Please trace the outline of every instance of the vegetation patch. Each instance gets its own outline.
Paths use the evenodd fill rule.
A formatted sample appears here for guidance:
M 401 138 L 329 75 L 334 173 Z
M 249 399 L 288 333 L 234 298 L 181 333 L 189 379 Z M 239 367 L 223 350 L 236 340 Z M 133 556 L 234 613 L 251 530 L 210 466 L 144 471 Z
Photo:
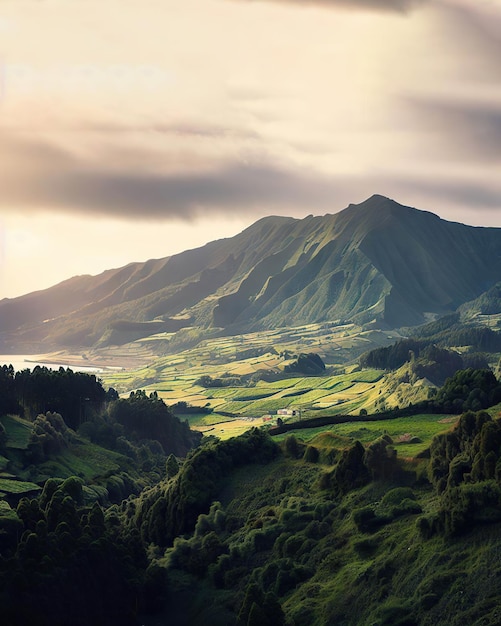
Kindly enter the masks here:
M 11 480 L 4 478 L 0 478 L 0 490 L 6 494 L 20 494 L 40 491 L 41 487 L 39 485 L 29 482 L 15 480 Z
M 31 424 L 15 416 L 9 415 L 0 416 L 0 422 L 5 429 L 7 436 L 6 447 L 13 449 L 26 450 L 28 446 L 31 432 Z

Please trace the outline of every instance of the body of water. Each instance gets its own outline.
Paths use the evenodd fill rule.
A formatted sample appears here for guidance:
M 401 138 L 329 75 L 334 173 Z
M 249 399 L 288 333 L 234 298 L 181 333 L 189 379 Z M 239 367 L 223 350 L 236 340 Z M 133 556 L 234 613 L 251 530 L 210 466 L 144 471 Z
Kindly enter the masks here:
M 42 367 L 44 366 L 50 369 L 57 370 L 61 367 L 65 368 L 69 368 L 74 371 L 93 373 L 99 373 L 105 371 L 101 368 L 79 365 L 72 365 L 44 362 L 42 357 L 39 355 L 24 355 L 10 354 L 4 355 L 0 354 L 0 366 L 4 365 L 13 365 L 15 372 L 27 369 L 33 370 L 37 365 Z

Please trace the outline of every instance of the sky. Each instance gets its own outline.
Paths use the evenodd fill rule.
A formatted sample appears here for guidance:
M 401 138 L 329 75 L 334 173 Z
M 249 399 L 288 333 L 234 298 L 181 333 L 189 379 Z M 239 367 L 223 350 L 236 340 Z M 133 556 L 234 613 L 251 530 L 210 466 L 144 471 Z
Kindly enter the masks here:
M 165 257 L 216 239 L 233 236 L 264 215 L 308 216 L 335 213 L 376 193 L 451 220 L 478 226 L 501 227 L 501 0 L 0 0 L 0 299 L 46 288 L 74 275 L 94 274 L 132 262 Z

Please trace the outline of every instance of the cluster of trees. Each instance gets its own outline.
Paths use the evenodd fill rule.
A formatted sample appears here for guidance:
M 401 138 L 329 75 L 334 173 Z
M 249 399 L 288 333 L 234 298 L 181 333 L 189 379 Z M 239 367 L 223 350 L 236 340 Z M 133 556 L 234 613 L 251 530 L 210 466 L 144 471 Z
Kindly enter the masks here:
M 0 571 L 0 600 L 2 623 L 12 626 L 43 626 L 105 624 L 112 626 L 134 626 L 138 611 L 154 610 L 158 605 L 157 596 L 164 583 L 164 570 L 149 566 L 145 548 L 136 532 L 130 529 L 125 531 L 115 508 L 103 511 L 99 504 L 86 505 L 83 498 L 82 481 L 75 477 L 64 480 L 50 479 L 46 482 L 41 497 L 34 499 L 23 498 L 15 510 L 8 511 L 10 524 L 2 523 Z M 0 523 L 7 517 L 7 511 L 0 511 Z
M 16 372 L 13 367 L 4 365 L 0 369 L 0 414 L 17 414 L 33 421 L 27 463 L 40 463 L 60 452 L 72 442 L 72 433 L 77 431 L 93 442 L 126 455 L 139 462 L 143 470 L 151 469 L 152 465 L 164 466 L 166 456 L 172 453 L 182 458 L 192 448 L 198 445 L 203 435 L 191 430 L 187 423 L 178 419 L 155 392 L 148 396 L 144 390 L 133 391 L 128 399 L 120 399 L 114 389 L 105 390 L 95 375 L 62 368 L 56 371 L 42 366 Z M 4 428 L 0 426 L 0 448 L 6 445 L 6 434 Z
M 213 409 L 209 406 L 204 406 L 192 405 L 184 401 L 178 401 L 177 403 L 170 405 L 170 408 L 175 415 L 203 414 L 208 414 L 212 413 Z
M 38 415 L 34 422 L 28 448 L 29 459 L 31 463 L 42 463 L 51 457 L 63 451 L 74 439 L 74 432 L 69 429 L 61 415 L 57 413 L 48 412 L 44 415 Z
M 488 367 L 488 363 L 484 354 L 476 352 L 460 354 L 454 350 L 441 347 L 434 343 L 430 343 L 426 340 L 410 339 L 401 340 L 392 345 L 375 349 L 361 356 L 360 363 L 362 367 L 390 370 L 398 369 L 405 363 L 411 363 L 411 370 L 419 378 L 425 377 L 438 386 L 442 385 L 446 379 L 459 370 L 469 368 L 479 369 Z
M 163 482 L 142 493 L 135 506 L 134 522 L 144 540 L 164 547 L 170 544 L 176 536 L 192 531 L 200 514 L 206 512 L 215 498 L 224 480 L 232 470 L 243 465 L 268 462 L 278 454 L 278 446 L 263 432 L 255 427 L 240 437 L 220 442 L 209 443 L 189 453 L 183 463 L 182 470 L 174 481 Z
M 360 356 L 359 362 L 362 367 L 390 370 L 397 369 L 414 357 L 419 355 L 420 350 L 427 344 L 425 342 L 417 339 L 406 339 L 398 341 L 392 345 L 374 349 Z
M 316 353 L 300 353 L 296 360 L 284 367 L 284 373 L 297 373 L 308 376 L 322 375 L 325 371 L 325 365 L 320 356 Z
M 23 415 L 30 419 L 35 419 L 37 415 L 44 414 L 48 411 L 55 412 L 63 415 L 66 423 L 69 427 L 75 430 L 95 412 L 100 410 L 107 399 L 107 395 L 99 380 L 92 374 L 73 372 L 70 368 L 55 370 L 37 366 L 32 370 L 28 369 L 15 372 L 12 366 L 3 365 L 0 369 L 0 415 L 9 413 Z
M 195 384 L 207 388 L 218 388 L 239 385 L 242 383 L 241 377 L 227 376 L 223 376 L 214 378 L 209 375 L 203 375 L 195 381 Z
M 496 378 L 492 371 L 488 369 L 475 369 L 469 368 L 464 370 L 459 370 L 451 377 L 447 379 L 444 385 L 439 391 L 432 404 L 447 413 L 460 413 L 471 410 L 476 411 L 490 407 L 501 402 L 501 384 Z
M 110 422 L 121 426 L 126 437 L 136 442 L 144 440 L 157 441 L 165 454 L 173 453 L 178 456 L 185 456 L 190 449 L 199 444 L 202 437 L 201 433 L 191 431 L 187 423 L 179 420 L 159 397 L 155 391 L 148 396 L 144 390 L 139 390 L 131 393 L 128 399 L 119 399 L 108 406 L 108 418 Z
M 461 416 L 457 425 L 451 432 L 435 437 L 430 448 L 429 478 L 440 497 L 439 511 L 419 519 L 419 527 L 423 536 L 428 538 L 437 533 L 456 535 L 465 533 L 479 523 L 501 522 L 501 420 L 493 420 L 487 412 L 483 411 L 478 412 L 468 411 Z
M 501 334 L 489 328 L 467 326 L 459 322 L 459 314 L 453 314 L 426 325 L 414 332 L 412 337 L 400 340 L 389 346 L 377 348 L 360 356 L 360 364 L 364 367 L 388 370 L 397 369 L 407 362 L 411 362 L 414 373 L 419 377 L 426 377 L 439 386 L 457 370 L 471 368 L 479 369 L 489 367 L 485 353 L 495 353 L 501 351 Z M 461 354 L 448 348 L 448 346 L 469 346 L 469 351 Z

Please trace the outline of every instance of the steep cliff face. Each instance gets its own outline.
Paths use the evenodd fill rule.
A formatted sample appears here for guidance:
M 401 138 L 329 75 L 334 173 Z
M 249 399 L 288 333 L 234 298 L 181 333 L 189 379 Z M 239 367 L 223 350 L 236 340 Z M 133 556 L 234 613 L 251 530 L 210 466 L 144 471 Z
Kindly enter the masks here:
M 95 276 L 75 277 L 49 289 L 0 303 L 0 340 L 11 345 L 22 339 L 60 346 L 93 345 L 115 335 L 109 332 L 117 323 L 134 322 L 134 338 L 158 332 L 158 328 L 174 329 L 187 325 L 207 327 L 215 326 L 237 331 L 315 322 L 342 318 L 364 323 L 376 319 L 391 327 L 421 323 L 427 313 L 444 314 L 478 297 L 501 279 L 501 229 L 472 227 L 445 221 L 433 214 L 406 207 L 381 196 L 374 196 L 359 205 L 352 205 L 337 214 L 298 219 L 283 217 L 265 217 L 234 237 L 212 242 L 203 247 L 162 259 L 133 264 Z M 121 333 L 121 341 L 127 340 L 127 334 Z

